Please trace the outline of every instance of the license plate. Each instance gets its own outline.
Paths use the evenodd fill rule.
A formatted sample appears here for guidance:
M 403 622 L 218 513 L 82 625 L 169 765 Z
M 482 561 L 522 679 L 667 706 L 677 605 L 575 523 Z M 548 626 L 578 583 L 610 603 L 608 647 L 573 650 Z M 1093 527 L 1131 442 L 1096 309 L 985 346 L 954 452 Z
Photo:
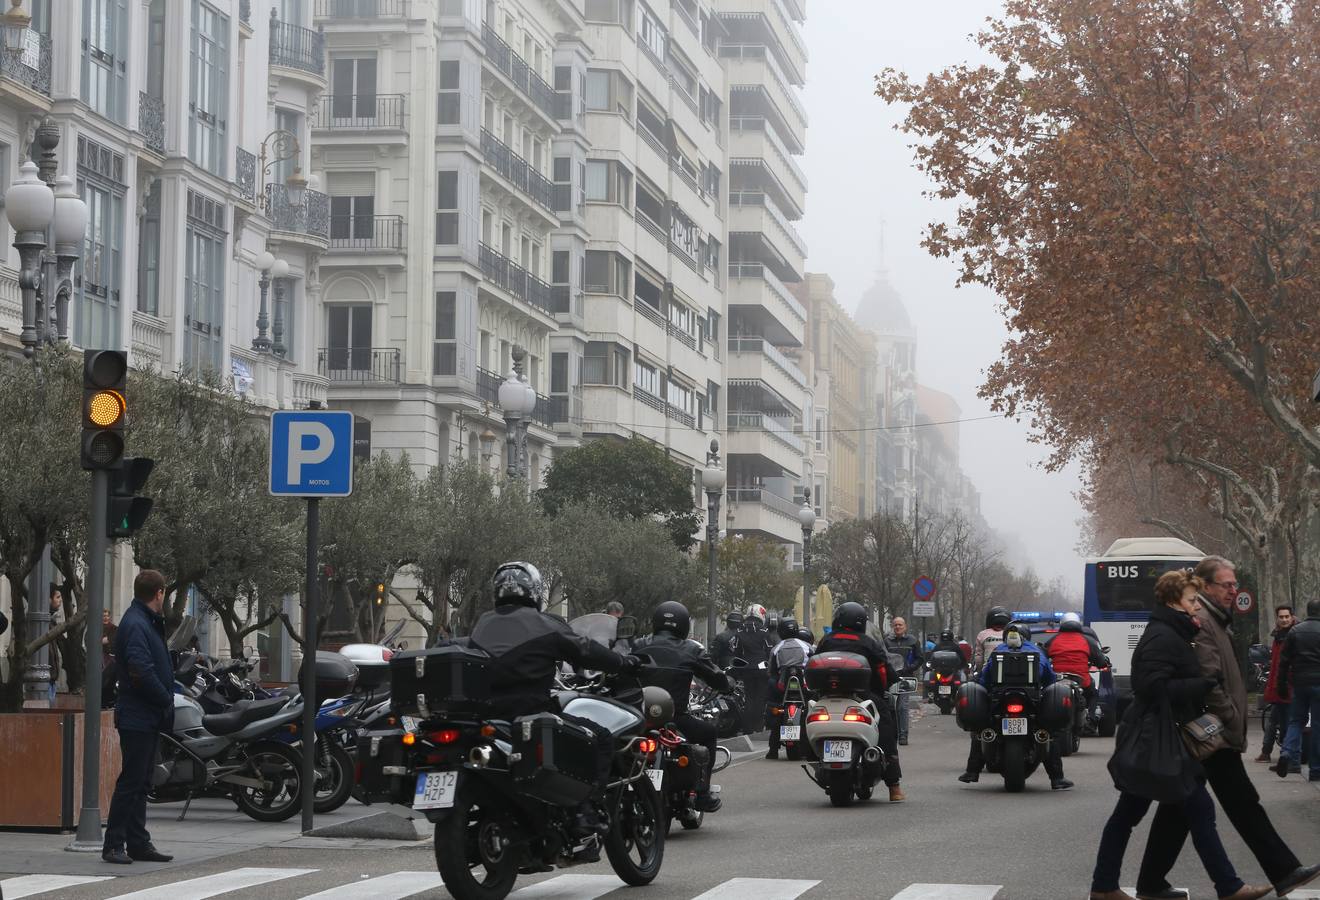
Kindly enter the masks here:
M 409 733 L 416 732 L 419 723 L 415 717 L 403 716 L 401 719 L 401 723 L 404 731 Z
M 1007 736 L 1027 736 L 1027 718 L 1004 718 L 1002 721 L 1002 733 Z
M 941 685 L 939 688 L 939 695 L 950 695 L 952 691 L 952 685 Z
M 850 762 L 852 758 L 852 742 L 847 740 L 825 740 L 823 746 L 822 761 L 828 763 L 843 763 Z
M 456 771 L 420 772 L 416 785 L 413 809 L 451 808 L 454 804 L 458 774 Z
M 656 791 L 661 791 L 663 786 L 664 770 L 659 768 L 647 769 L 647 773 Z
M 791 726 L 780 726 L 780 737 L 781 741 L 796 741 L 800 740 L 800 726 L 795 725 Z

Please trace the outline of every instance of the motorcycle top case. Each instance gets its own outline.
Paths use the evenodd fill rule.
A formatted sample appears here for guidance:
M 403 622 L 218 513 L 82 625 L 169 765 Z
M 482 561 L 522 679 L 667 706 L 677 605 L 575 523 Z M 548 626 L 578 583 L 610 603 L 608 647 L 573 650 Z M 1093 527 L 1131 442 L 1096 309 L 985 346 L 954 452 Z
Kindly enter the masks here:
M 871 679 L 870 664 L 866 657 L 851 653 L 832 651 L 812 656 L 806 664 L 806 685 L 813 691 L 825 696 L 836 696 L 851 695 L 869 690 Z
M 588 797 L 596 777 L 596 747 L 594 733 L 586 727 L 549 713 L 518 717 L 513 724 L 513 750 L 520 756 L 511 766 L 514 779 L 520 791 L 536 799 L 561 806 L 576 805 Z
M 936 651 L 930 656 L 932 667 L 935 671 L 941 673 L 947 673 L 956 671 L 962 668 L 965 664 L 961 653 L 952 651 Z
M 955 705 L 955 714 L 958 725 L 966 731 L 979 731 L 990 726 L 992 717 L 989 693 L 984 686 L 976 682 L 966 682 L 959 688 Z
M 1067 727 L 1072 722 L 1075 712 L 1072 684 L 1062 679 L 1051 684 L 1043 691 L 1037 709 L 1037 718 L 1043 727 L 1053 730 Z
M 1033 687 L 1039 684 L 1040 658 L 1038 654 L 1026 652 L 1008 651 L 997 651 L 992 654 L 989 678 L 993 686 L 1014 687 Z
M 397 653 L 390 659 L 391 711 L 397 715 L 407 715 L 427 719 L 443 714 L 481 716 L 490 712 L 493 705 L 491 659 L 485 652 L 455 644 L 450 644 L 429 649 Z
M 318 702 L 328 699 L 340 698 L 353 692 L 359 673 L 356 665 L 347 657 L 337 652 L 318 650 L 315 657 L 315 671 L 316 693 Z M 299 684 L 302 685 L 303 671 L 300 666 Z

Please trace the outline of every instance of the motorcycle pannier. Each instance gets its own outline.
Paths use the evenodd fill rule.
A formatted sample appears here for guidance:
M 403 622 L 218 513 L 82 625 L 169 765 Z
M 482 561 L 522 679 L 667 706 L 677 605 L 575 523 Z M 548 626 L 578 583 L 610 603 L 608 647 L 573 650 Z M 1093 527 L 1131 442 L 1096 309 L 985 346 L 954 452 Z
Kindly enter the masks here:
M 858 654 L 831 651 L 813 656 L 808 660 L 806 668 L 806 682 L 811 690 L 825 696 L 849 696 L 869 690 L 871 679 L 870 665 L 867 658 Z
M 1038 708 L 1037 718 L 1042 726 L 1051 730 L 1065 728 L 1072 722 L 1075 711 L 1071 684 L 1067 680 L 1054 682 L 1043 691 Z
M 353 692 L 359 673 L 356 665 L 347 657 L 337 652 L 318 650 L 315 657 L 315 670 L 316 694 L 318 703 L 325 700 L 343 697 Z M 303 683 L 303 672 L 300 666 L 299 685 Z
M 366 731 L 359 734 L 357 744 L 357 760 L 360 773 L 358 785 L 365 802 L 372 803 L 380 802 L 409 804 L 414 788 L 416 775 L 409 766 L 405 747 L 402 742 L 404 732 L 400 727 L 375 731 Z
M 674 750 L 674 758 L 665 765 L 664 787 L 666 791 L 671 789 L 684 790 L 695 790 L 708 762 L 709 752 L 703 745 L 686 744 Z M 679 765 L 678 758 L 685 756 L 689 759 L 686 766 Z
M 451 644 L 430 649 L 397 653 L 390 659 L 391 711 L 397 715 L 408 715 L 426 719 L 440 714 L 480 716 L 490 711 L 494 695 L 491 686 L 493 673 L 489 670 L 490 657 L 482 651 Z
M 956 719 L 959 726 L 966 731 L 979 731 L 989 726 L 991 722 L 991 706 L 988 692 L 984 686 L 975 682 L 967 682 L 959 689 L 955 706 Z
M 513 724 L 513 751 L 521 756 L 511 767 L 515 782 L 521 792 L 545 802 L 563 806 L 576 805 L 588 797 L 595 779 L 597 753 L 593 733 L 586 727 L 547 713 L 517 718 Z

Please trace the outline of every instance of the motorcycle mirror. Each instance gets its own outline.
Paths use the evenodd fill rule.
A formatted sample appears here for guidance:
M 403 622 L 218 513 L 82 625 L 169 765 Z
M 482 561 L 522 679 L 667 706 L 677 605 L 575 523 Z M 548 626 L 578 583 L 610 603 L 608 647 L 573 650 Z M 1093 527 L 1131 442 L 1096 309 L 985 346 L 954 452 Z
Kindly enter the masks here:
M 1108 654 L 1110 651 L 1110 647 L 1108 646 L 1102 646 L 1101 649 L 1103 653 Z
M 635 617 L 631 616 L 623 616 L 618 618 L 616 626 L 616 639 L 629 639 L 633 637 L 637 634 L 637 621 Z
M 740 657 L 733 657 L 730 661 L 730 668 L 744 668 L 748 666 L 748 661 Z

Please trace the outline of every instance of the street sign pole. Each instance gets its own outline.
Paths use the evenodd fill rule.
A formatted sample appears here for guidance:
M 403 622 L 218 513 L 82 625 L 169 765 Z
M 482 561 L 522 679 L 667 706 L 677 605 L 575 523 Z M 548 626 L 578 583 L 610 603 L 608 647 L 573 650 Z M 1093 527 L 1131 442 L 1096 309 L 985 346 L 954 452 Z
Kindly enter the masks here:
M 316 663 L 317 629 L 319 610 L 319 581 L 317 571 L 319 528 L 319 498 L 313 497 L 307 499 L 306 596 L 304 616 L 303 675 L 302 769 L 301 826 L 305 834 L 313 829 L 313 811 L 315 792 L 315 721 L 318 709 L 316 690 Z
M 105 469 L 93 469 L 91 483 L 91 509 L 88 547 L 86 616 L 84 623 L 85 672 L 83 750 L 82 802 L 75 839 L 66 849 L 77 852 L 98 852 L 103 849 L 102 818 L 99 807 L 100 785 L 101 701 L 102 651 L 100 646 L 106 579 L 106 558 L 109 540 L 106 526 L 109 486 L 109 472 Z

